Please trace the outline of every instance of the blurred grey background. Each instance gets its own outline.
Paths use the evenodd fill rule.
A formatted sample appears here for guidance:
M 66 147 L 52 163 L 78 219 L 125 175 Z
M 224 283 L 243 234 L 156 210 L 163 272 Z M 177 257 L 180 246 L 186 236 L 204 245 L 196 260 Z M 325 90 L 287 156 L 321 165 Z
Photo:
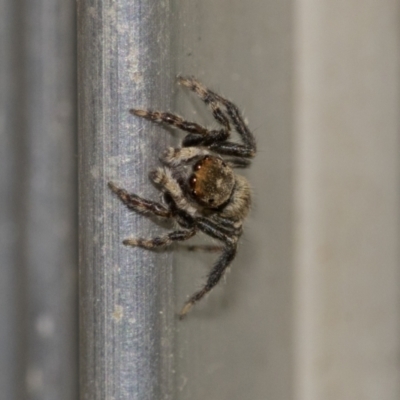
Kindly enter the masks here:
M 101 0 L 0 0 L 0 153 L 0 399 L 78 399 L 78 385 L 82 399 L 273 400 L 394 400 L 400 397 L 399 227 L 400 183 L 399 142 L 400 64 L 399 3 L 392 0 L 211 1 Z M 258 141 L 258 154 L 250 170 L 243 171 L 253 185 L 254 203 L 237 256 L 226 279 L 181 323 L 175 317 L 185 299 L 201 285 L 216 255 L 175 250 L 157 254 L 123 247 L 120 241 L 129 236 L 152 236 L 167 229 L 129 212 L 107 191 L 106 182 L 111 179 L 139 194 L 157 199 L 157 191 L 148 183 L 147 172 L 158 164 L 157 156 L 165 146 L 178 144 L 182 135 L 131 117 L 127 110 L 134 106 L 171 110 L 199 122 L 214 124 L 202 103 L 174 83 L 176 75 L 194 75 L 212 89 L 230 98 L 242 109 Z M 80 252 L 80 302 L 78 307 L 78 232 Z M 80 317 L 80 341 L 78 349 L 78 309 Z

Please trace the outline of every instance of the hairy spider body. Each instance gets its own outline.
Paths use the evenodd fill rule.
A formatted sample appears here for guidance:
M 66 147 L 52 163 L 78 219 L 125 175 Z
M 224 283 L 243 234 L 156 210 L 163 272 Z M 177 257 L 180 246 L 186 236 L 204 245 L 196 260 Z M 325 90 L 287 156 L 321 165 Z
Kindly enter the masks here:
M 182 229 L 170 232 L 165 235 L 149 239 L 139 238 L 124 239 L 123 244 L 151 249 L 170 245 L 175 242 L 187 240 L 200 231 L 222 243 L 221 249 L 222 253 L 210 272 L 203 288 L 192 295 L 185 304 L 179 315 L 182 320 L 195 303 L 201 299 L 218 283 L 233 260 L 236 254 L 238 240 L 242 233 L 242 224 L 249 211 L 251 200 L 250 186 L 245 178 L 234 173 L 233 167 L 249 167 L 249 160 L 256 154 L 256 145 L 254 137 L 248 128 L 237 107 L 231 102 L 208 89 L 193 78 L 178 78 L 178 82 L 193 91 L 210 107 L 214 117 L 222 127 L 218 130 L 210 130 L 196 123 L 187 121 L 176 115 L 166 112 L 134 109 L 130 110 L 132 114 L 154 122 L 166 124 L 180 129 L 188 133 L 184 139 L 180 148 L 167 148 L 159 158 L 164 166 L 150 172 L 149 177 L 163 194 L 164 204 L 141 198 L 135 194 L 131 194 L 109 181 L 109 187 L 128 208 L 139 213 L 174 219 Z M 243 142 L 242 143 L 230 142 L 231 123 Z M 211 251 L 220 250 L 218 246 L 209 246 Z M 199 246 L 192 246 L 193 250 Z

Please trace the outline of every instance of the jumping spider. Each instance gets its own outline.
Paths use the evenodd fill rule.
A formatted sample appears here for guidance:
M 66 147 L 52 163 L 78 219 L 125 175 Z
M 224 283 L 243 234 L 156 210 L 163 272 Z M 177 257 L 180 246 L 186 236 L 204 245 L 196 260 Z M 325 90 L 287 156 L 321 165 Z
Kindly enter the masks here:
M 188 132 L 179 148 L 167 148 L 162 154 L 160 160 L 165 165 L 149 173 L 149 177 L 159 188 L 163 195 L 164 204 L 141 198 L 135 194 L 131 194 L 109 181 L 109 187 L 129 209 L 143 214 L 174 219 L 182 229 L 173 231 L 163 236 L 148 239 L 140 238 L 124 239 L 123 244 L 130 246 L 138 246 L 149 249 L 170 245 L 174 242 L 187 240 L 200 231 L 223 243 L 222 254 L 212 269 L 203 288 L 192 295 L 179 313 L 181 320 L 194 305 L 218 283 L 233 260 L 236 254 L 238 240 L 242 233 L 242 224 L 249 210 L 251 199 L 250 188 L 246 179 L 234 173 L 233 168 L 250 166 L 249 159 L 255 156 L 256 150 L 255 138 L 248 128 L 237 107 L 231 102 L 208 89 L 193 78 L 180 77 L 177 82 L 196 93 L 210 108 L 214 117 L 221 126 L 219 130 L 210 130 L 196 123 L 187 121 L 176 115 L 167 112 L 133 109 L 129 113 L 157 123 L 164 123 Z M 231 123 L 240 136 L 242 144 L 230 141 Z

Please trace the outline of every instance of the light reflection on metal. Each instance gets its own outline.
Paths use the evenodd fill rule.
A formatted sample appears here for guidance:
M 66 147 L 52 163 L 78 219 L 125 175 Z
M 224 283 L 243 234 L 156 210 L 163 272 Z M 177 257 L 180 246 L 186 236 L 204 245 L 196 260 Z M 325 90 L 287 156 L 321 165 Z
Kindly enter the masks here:
M 130 115 L 128 110 L 133 107 L 170 108 L 174 74 L 170 59 L 170 11 L 168 1 L 117 0 L 112 3 L 98 0 L 78 2 L 78 33 L 80 173 L 80 325 L 81 399 L 171 399 L 173 388 L 172 327 L 174 319 L 174 307 L 172 303 L 172 269 L 171 252 L 153 253 L 137 248 L 125 248 L 121 240 L 134 235 L 156 234 L 160 230 L 144 217 L 130 212 L 113 196 L 106 183 L 112 180 L 135 192 L 148 197 L 157 195 L 147 178 L 148 172 L 157 165 L 159 151 L 165 147 L 168 133 L 161 128 Z

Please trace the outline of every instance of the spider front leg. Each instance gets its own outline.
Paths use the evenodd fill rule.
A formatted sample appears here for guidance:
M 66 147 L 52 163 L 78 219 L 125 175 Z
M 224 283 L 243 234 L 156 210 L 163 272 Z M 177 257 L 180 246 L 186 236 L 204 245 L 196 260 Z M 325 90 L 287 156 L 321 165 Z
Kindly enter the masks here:
M 119 198 L 129 209 L 137 212 L 143 214 L 148 214 L 162 217 L 167 218 L 171 218 L 172 216 L 171 212 L 161 204 L 150 200 L 144 199 L 133 193 L 128 193 L 125 189 L 117 187 L 113 182 L 109 182 L 108 185 L 112 192 L 116 194 Z
M 230 127 L 229 120 L 221 109 L 217 98 L 214 93 L 192 77 L 187 78 L 183 77 L 178 77 L 178 83 L 183 85 L 187 87 L 194 92 L 210 107 L 214 117 L 221 125 L 223 125 L 228 132 L 230 131 Z
M 244 144 L 240 144 L 232 142 L 215 142 L 209 144 L 209 148 L 218 153 L 226 155 L 250 158 L 255 156 L 256 150 L 256 143 L 254 137 L 240 113 L 238 107 L 230 101 L 215 93 L 207 88 L 195 79 L 192 77 L 185 78 L 180 76 L 179 83 L 187 87 L 198 95 L 206 104 L 210 106 L 213 113 L 214 118 L 228 128 L 230 123 L 225 115 L 221 110 L 220 105 L 224 107 L 237 132 L 240 136 Z M 192 144 L 186 144 L 184 140 L 184 145 L 194 145 Z
M 253 154 L 250 156 L 254 156 L 256 152 L 256 144 L 255 137 L 249 129 L 243 117 L 242 117 L 238 108 L 235 104 L 228 100 L 220 96 L 221 95 L 214 94 L 215 98 L 221 103 L 225 106 L 227 112 L 234 125 L 236 130 L 241 137 L 244 143 L 244 147 L 245 147 Z
M 124 189 L 118 187 L 112 182 L 108 183 L 109 188 L 113 191 L 128 208 L 140 213 L 147 214 L 170 218 L 173 217 L 173 213 L 162 205 L 152 201 L 144 199 L 134 194 L 130 194 Z M 174 242 L 187 240 L 196 234 L 196 228 L 192 227 L 188 229 L 174 231 L 165 235 L 149 239 L 141 238 L 135 238 L 125 239 L 123 242 L 124 245 L 133 246 L 137 246 L 149 249 L 168 246 Z
M 188 240 L 196 234 L 196 228 L 192 228 L 187 230 L 179 230 L 171 232 L 165 235 L 153 238 L 147 238 L 149 239 L 141 238 L 132 238 L 124 240 L 123 243 L 125 245 L 142 247 L 147 249 L 151 249 L 168 246 L 175 242 L 180 241 Z
M 222 129 L 218 130 L 210 130 L 196 123 L 184 120 L 183 118 L 172 113 L 138 109 L 131 109 L 130 113 L 137 116 L 145 118 L 153 122 L 162 123 L 178 128 L 189 133 L 184 139 L 182 143 L 183 147 L 196 146 L 208 146 L 216 142 L 221 142 L 225 141 L 229 138 L 231 130 L 229 120 L 220 107 L 220 103 L 211 91 L 210 91 L 195 80 L 191 78 L 186 78 L 178 77 L 178 83 L 188 87 L 197 93 L 206 104 L 210 106 L 212 112 L 215 119 L 222 125 Z
M 196 213 L 196 209 L 190 204 L 183 192 L 182 189 L 176 179 L 173 177 L 172 172 L 167 166 L 163 168 L 158 168 L 155 170 L 150 172 L 149 177 L 162 191 L 170 196 L 175 206 L 178 210 L 184 211 L 190 215 L 194 215 Z
M 190 133 L 207 134 L 207 129 L 197 123 L 191 122 L 185 120 L 181 117 L 171 113 L 167 112 L 154 111 L 150 110 L 134 109 L 130 109 L 129 112 L 133 115 L 141 117 L 153 122 L 160 123 L 164 123 Z
M 137 109 L 131 109 L 130 113 L 156 123 L 164 123 L 189 133 L 184 140 L 185 146 L 203 145 L 207 145 L 216 141 L 225 141 L 229 136 L 229 125 L 223 129 L 219 130 L 210 130 L 194 122 L 188 121 L 177 115 L 167 112 Z

